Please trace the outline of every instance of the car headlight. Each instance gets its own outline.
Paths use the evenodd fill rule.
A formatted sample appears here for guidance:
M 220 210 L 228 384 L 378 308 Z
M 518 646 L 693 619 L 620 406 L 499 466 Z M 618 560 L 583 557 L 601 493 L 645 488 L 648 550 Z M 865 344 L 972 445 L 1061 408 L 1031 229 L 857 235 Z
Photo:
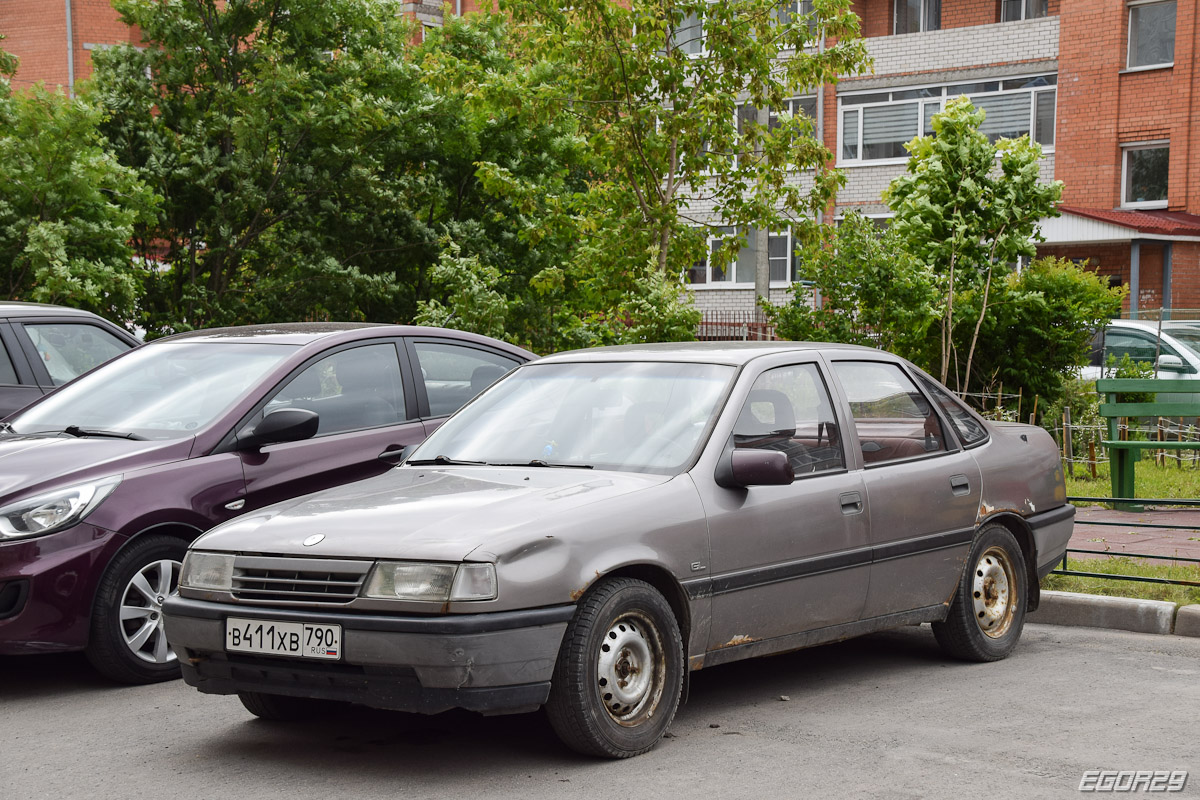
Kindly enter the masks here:
M 369 598 L 437 602 L 492 600 L 497 596 L 497 584 L 495 568 L 491 563 L 454 564 L 410 562 L 377 562 L 362 592 L 362 596 Z
M 181 570 L 180 587 L 203 590 L 231 591 L 234 562 L 234 555 L 197 551 L 187 551 Z
M 70 527 L 80 522 L 106 499 L 121 482 L 121 475 L 48 492 L 9 504 L 0 509 L 0 539 L 15 539 L 51 533 Z

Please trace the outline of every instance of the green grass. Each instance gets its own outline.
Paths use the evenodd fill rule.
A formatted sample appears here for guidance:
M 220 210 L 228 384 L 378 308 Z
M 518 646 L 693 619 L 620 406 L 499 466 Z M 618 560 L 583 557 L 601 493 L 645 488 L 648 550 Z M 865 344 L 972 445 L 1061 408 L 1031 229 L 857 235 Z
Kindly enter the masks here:
M 1200 469 L 1185 461 L 1181 467 L 1177 467 L 1173 459 L 1168 459 L 1165 467 L 1156 466 L 1151 455 L 1147 454 L 1135 467 L 1135 484 L 1137 497 L 1160 499 L 1167 498 L 1200 499 Z M 1075 464 L 1075 478 L 1065 471 L 1067 496 L 1112 497 L 1112 491 L 1108 463 L 1097 464 L 1097 479 L 1091 479 L 1089 468 L 1085 465 Z M 1077 505 L 1097 505 L 1086 503 L 1077 503 Z
M 1200 604 L 1200 587 L 1191 587 L 1118 580 L 1057 575 L 1048 575 L 1041 583 L 1042 589 L 1121 597 L 1169 601 L 1179 604 Z M 1132 575 L 1142 577 L 1153 577 L 1200 582 L 1200 564 L 1191 564 L 1141 560 L 1118 556 L 1113 557 L 1090 559 L 1080 559 L 1068 558 L 1068 569 L 1098 573 Z

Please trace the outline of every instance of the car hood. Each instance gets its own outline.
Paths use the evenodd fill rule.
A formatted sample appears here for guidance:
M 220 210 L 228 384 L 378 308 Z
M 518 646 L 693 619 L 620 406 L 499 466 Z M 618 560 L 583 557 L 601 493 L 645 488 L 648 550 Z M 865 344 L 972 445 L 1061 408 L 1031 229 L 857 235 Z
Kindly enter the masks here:
M 377 477 L 272 506 L 217 527 L 194 542 L 194 549 L 295 556 L 460 561 L 481 547 L 480 559 L 490 558 L 534 536 L 553 536 L 579 525 L 573 511 L 666 483 L 671 476 L 549 468 L 481 468 L 469 467 L 427 468 L 401 467 Z M 325 538 L 307 547 L 303 542 L 318 533 Z
M 73 437 L 62 435 L 11 435 L 0 437 L 0 503 L 79 481 L 101 478 L 154 464 L 188 458 L 194 439 L 147 441 L 94 437 Z

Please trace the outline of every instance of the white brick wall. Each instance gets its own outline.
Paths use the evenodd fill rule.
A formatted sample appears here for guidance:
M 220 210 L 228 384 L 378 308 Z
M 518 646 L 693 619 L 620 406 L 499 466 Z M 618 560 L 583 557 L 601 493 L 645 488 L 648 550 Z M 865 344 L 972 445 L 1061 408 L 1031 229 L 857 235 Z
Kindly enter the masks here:
M 978 67 L 1006 62 L 1057 59 L 1059 47 L 1059 16 L 1038 19 L 911 34 L 867 38 L 868 51 L 874 60 L 874 72 L 876 76 Z
M 739 311 L 750 312 L 756 310 L 755 293 L 754 288 L 704 288 L 692 291 L 696 308 L 703 312 L 714 311 Z M 769 292 L 769 300 L 774 305 L 782 305 L 791 299 L 791 288 L 772 288 Z
M 891 180 L 905 172 L 907 166 L 903 164 L 854 166 L 843 168 L 847 178 L 846 186 L 838 193 L 838 210 L 848 207 L 868 206 L 861 209 L 864 213 L 882 213 L 885 209 L 878 207 L 881 202 L 881 194 Z M 1049 153 L 1044 156 L 1040 163 L 1040 174 L 1043 181 L 1054 180 L 1054 153 Z

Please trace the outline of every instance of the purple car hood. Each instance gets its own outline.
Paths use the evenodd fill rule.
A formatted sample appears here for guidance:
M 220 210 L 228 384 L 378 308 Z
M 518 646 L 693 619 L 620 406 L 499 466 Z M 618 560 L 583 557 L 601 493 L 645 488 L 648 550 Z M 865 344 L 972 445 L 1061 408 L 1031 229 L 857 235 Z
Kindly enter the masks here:
M 400 467 L 381 476 L 271 506 L 217 527 L 193 543 L 193 549 L 314 557 L 380 558 L 459 561 L 476 549 L 507 549 L 515 540 L 568 532 L 581 521 L 574 511 L 670 481 L 670 476 L 560 468 Z M 304 541 L 317 533 L 325 536 L 320 542 L 305 547 Z
M 0 438 L 0 503 L 70 484 L 108 476 L 189 457 L 193 442 L 192 438 L 163 441 L 147 441 L 94 437 L 73 437 L 62 435 L 13 435 Z

